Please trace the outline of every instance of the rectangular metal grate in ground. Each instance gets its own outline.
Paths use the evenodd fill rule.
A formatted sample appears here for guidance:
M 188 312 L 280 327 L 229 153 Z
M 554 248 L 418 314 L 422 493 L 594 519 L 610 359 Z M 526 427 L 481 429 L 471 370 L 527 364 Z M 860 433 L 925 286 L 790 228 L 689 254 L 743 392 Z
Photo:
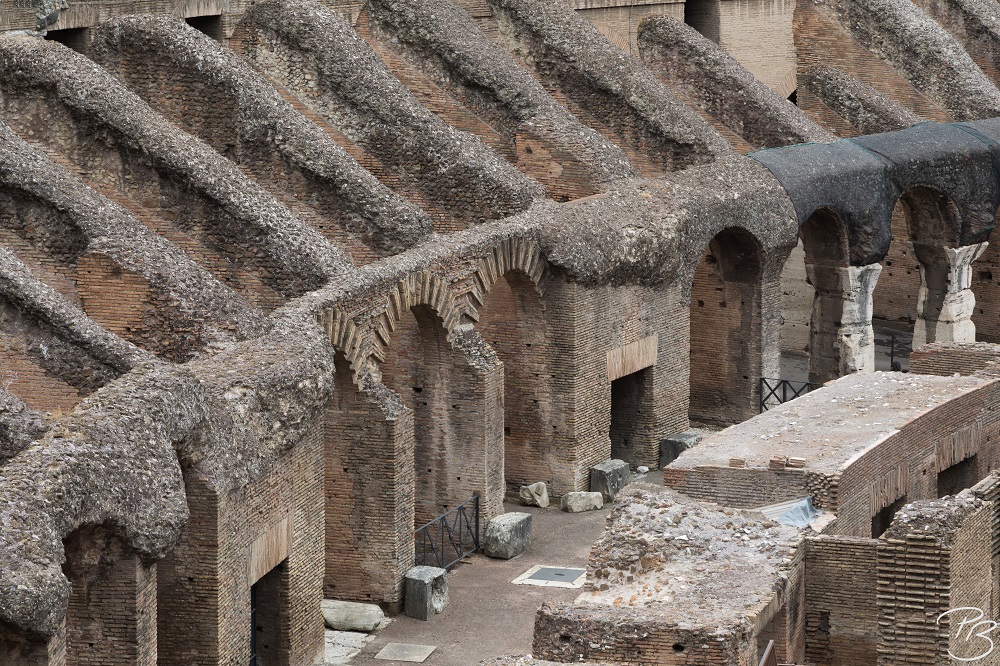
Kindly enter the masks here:
M 559 587 L 578 588 L 582 586 L 586 578 L 586 569 L 535 565 L 511 582 L 518 584 Z

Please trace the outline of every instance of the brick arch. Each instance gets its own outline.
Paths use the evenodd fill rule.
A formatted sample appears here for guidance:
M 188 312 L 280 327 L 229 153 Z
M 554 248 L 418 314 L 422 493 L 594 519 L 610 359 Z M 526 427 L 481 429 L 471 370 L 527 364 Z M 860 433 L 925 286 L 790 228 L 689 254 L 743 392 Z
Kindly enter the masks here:
M 473 284 L 469 296 L 471 309 L 470 316 L 478 322 L 478 309 L 486 303 L 487 294 L 500 278 L 513 271 L 523 273 L 532 282 L 540 297 L 544 298 L 546 288 L 550 275 L 549 265 L 539 246 L 533 241 L 521 238 L 510 238 L 503 241 L 493 248 L 481 260 L 474 274 Z
M 475 312 L 470 315 L 476 322 L 475 328 L 504 363 L 504 476 L 508 496 L 517 493 L 520 486 L 542 481 L 557 494 L 575 489 L 573 462 L 563 441 L 567 434 L 565 425 L 570 419 L 557 388 L 557 377 L 565 372 L 561 360 L 566 348 L 556 345 L 553 327 L 546 316 L 545 286 L 549 276 L 548 264 L 537 245 L 528 241 L 512 240 L 496 246 L 483 259 L 475 275 L 477 287 L 469 298 L 475 305 Z

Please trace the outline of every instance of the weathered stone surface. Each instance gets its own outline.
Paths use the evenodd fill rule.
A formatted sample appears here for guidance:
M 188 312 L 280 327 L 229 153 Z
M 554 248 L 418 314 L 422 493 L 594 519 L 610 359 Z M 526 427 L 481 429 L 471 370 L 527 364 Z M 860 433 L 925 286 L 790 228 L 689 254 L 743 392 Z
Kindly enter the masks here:
M 521 486 L 519 493 L 522 504 L 529 506 L 538 506 L 544 508 L 549 505 L 549 498 L 546 484 L 542 481 L 528 485 Z
M 384 619 L 384 614 L 380 607 L 374 604 L 326 599 L 321 602 L 322 612 L 326 626 L 332 629 L 340 631 L 350 631 L 373 632 Z
M 629 465 L 625 461 L 612 459 L 591 467 L 590 486 L 591 492 L 598 492 L 602 494 L 604 500 L 612 501 L 617 493 L 628 483 L 630 472 Z
M 909 109 L 889 99 L 870 86 L 834 67 L 819 67 L 805 72 L 800 78 L 800 84 L 853 126 L 862 134 L 899 130 L 919 123 L 923 119 Z
M 599 509 L 603 507 L 604 501 L 602 493 L 598 492 L 571 492 L 566 494 L 561 497 L 560 506 L 561 510 L 572 513 L 581 512 Z
M 639 51 L 645 64 L 663 80 L 681 89 L 693 103 L 727 126 L 754 147 L 772 147 L 810 141 L 834 141 L 836 137 L 815 123 L 793 104 L 775 93 L 739 63 L 723 48 L 688 25 L 671 17 L 663 16 L 645 19 L 637 30 Z
M 448 596 L 447 571 L 441 568 L 426 566 L 418 566 L 410 569 L 405 576 L 405 599 L 404 610 L 405 614 L 416 619 L 427 620 L 433 615 L 441 612 L 447 607 L 449 600 Z
M 483 548 L 486 555 L 493 558 L 504 559 L 510 559 L 528 550 L 531 545 L 531 539 L 532 517 L 530 513 L 512 512 L 494 518 L 487 526 Z

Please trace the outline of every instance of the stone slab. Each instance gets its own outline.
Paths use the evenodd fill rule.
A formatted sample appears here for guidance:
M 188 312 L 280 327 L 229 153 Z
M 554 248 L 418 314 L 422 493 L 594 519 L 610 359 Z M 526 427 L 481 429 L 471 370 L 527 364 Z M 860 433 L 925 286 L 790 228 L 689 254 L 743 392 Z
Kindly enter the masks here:
M 447 571 L 441 568 L 425 566 L 418 566 L 410 569 L 405 576 L 405 589 L 404 614 L 417 619 L 427 620 L 432 616 L 443 611 L 448 605 Z
M 499 516 L 490 521 L 486 529 L 483 548 L 485 554 L 490 557 L 500 559 L 510 559 L 525 552 L 530 548 L 531 540 L 532 516 L 528 513 L 510 512 Z
M 375 655 L 375 659 L 416 663 L 423 663 L 431 654 L 436 648 L 436 646 L 414 644 L 396 643 L 389 643 L 377 654 Z
M 615 496 L 628 482 L 630 478 L 630 469 L 628 463 L 622 460 L 612 459 L 591 467 L 590 480 L 590 491 L 601 493 L 605 501 L 613 501 Z
M 549 498 L 545 482 L 538 482 L 528 485 L 521 486 L 519 492 L 520 499 L 522 504 L 528 506 L 537 506 L 545 509 L 549 504 Z
M 564 494 L 561 498 L 560 507 L 562 511 L 573 513 L 595 510 L 602 508 L 604 503 L 603 494 L 600 492 L 571 492 Z

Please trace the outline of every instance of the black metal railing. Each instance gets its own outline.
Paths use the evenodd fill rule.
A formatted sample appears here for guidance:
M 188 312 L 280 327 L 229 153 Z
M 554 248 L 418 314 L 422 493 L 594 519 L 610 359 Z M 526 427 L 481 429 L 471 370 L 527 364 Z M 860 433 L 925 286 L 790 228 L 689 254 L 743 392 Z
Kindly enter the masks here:
M 479 549 L 480 539 L 480 508 L 479 495 L 470 499 L 415 530 L 415 565 L 435 566 L 441 568 L 448 569 L 467 556 Z
M 789 401 L 810 391 L 815 387 L 807 382 L 796 382 L 787 380 L 761 377 L 760 384 L 759 412 L 762 413 L 770 408 Z

